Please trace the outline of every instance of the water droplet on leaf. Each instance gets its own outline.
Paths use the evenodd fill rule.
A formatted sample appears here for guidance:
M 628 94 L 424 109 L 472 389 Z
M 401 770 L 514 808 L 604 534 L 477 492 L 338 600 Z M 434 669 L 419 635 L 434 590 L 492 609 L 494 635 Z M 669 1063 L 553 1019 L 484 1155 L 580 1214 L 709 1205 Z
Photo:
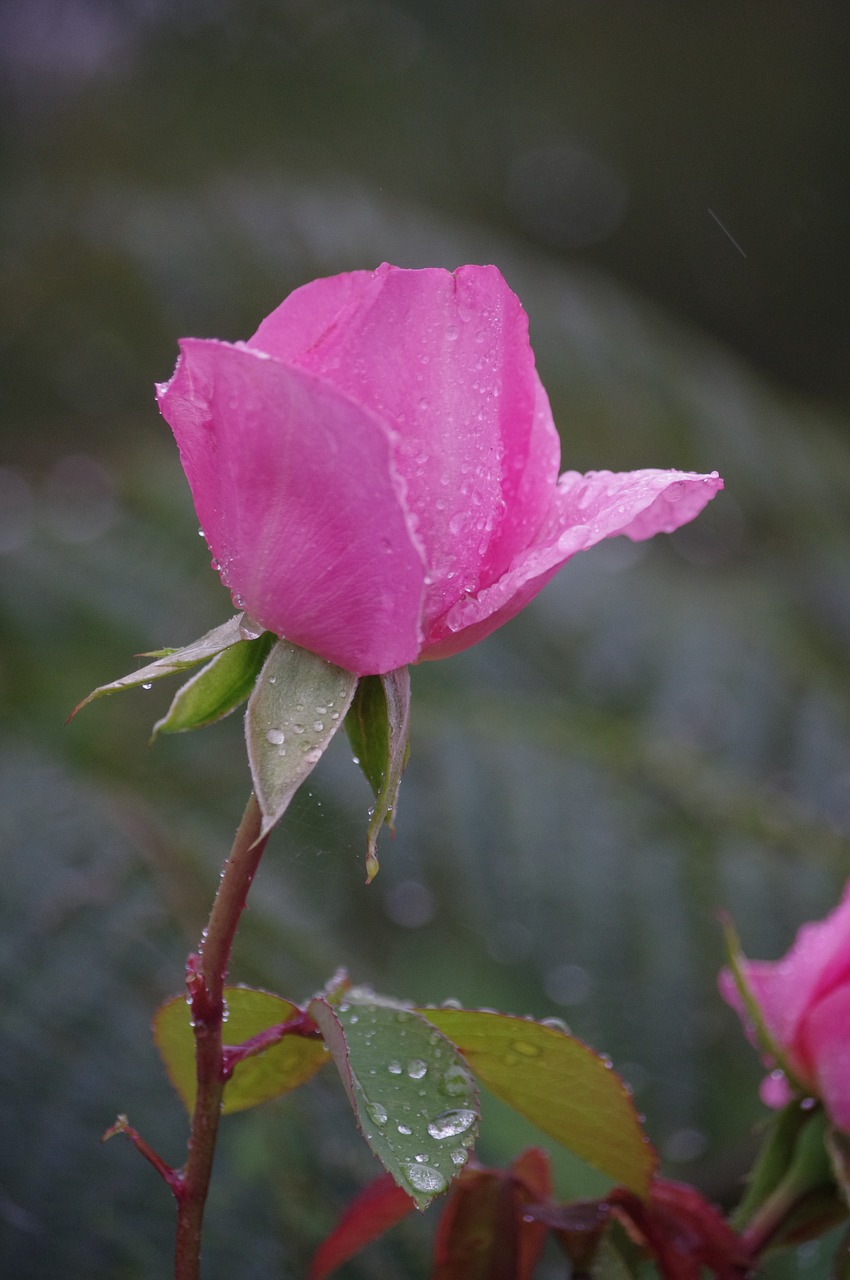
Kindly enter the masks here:
M 429 1135 L 438 1140 L 443 1140 L 450 1137 L 455 1137 L 471 1128 L 476 1119 L 476 1112 L 466 1109 L 454 1109 L 443 1112 L 427 1125 Z

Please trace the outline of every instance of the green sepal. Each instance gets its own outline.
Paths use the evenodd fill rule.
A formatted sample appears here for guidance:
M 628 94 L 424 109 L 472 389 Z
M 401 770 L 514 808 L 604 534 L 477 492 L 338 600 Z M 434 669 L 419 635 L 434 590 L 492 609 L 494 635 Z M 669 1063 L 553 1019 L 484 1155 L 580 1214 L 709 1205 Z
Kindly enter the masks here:
M 246 741 L 255 794 L 262 814 L 262 835 L 267 834 L 282 816 L 295 793 L 316 765 L 343 721 L 351 703 L 357 683 L 356 676 L 287 641 L 276 640 L 256 680 L 248 704 L 245 720 Z
M 612 1070 L 610 1062 L 560 1027 L 490 1011 L 449 1008 L 424 1009 L 420 1011 L 455 1044 L 476 1076 L 490 1091 L 580 1158 L 645 1199 L 658 1162 L 656 1153 L 644 1131 L 631 1096 L 621 1078 Z
M 769 1235 L 771 1248 L 800 1243 L 818 1236 L 848 1216 L 846 1195 L 836 1182 L 834 1140 L 824 1108 L 809 1098 L 790 1103 L 777 1114 L 768 1127 L 763 1145 L 751 1175 L 745 1196 L 733 1218 L 734 1228 L 758 1235 L 762 1224 L 776 1225 Z
M 190 731 L 213 723 L 227 716 L 249 697 L 264 662 L 276 639 L 272 633 L 265 632 L 255 640 L 243 640 L 222 651 L 178 690 L 166 715 L 153 726 L 152 741 L 161 733 L 176 733 Z
M 363 677 L 359 682 L 345 725 L 356 759 L 374 792 L 375 800 L 367 833 L 367 883 L 373 879 L 379 868 L 376 848 L 378 836 L 385 823 L 392 831 L 401 779 L 409 754 L 410 685 L 409 668 L 403 667 L 384 675 Z
M 247 1109 L 288 1092 L 310 1079 L 330 1058 L 323 1041 L 296 1035 L 287 1035 L 258 1054 L 238 1062 L 224 1088 L 222 1111 L 226 1114 Z M 191 1022 L 191 1012 L 184 995 L 167 1000 L 157 1011 L 152 1022 L 154 1040 L 170 1079 L 190 1116 L 194 1108 L 196 1092 L 195 1045 Z M 286 1021 L 300 1010 L 295 1004 L 269 992 L 238 986 L 229 986 L 224 989 L 228 1018 L 222 1030 L 225 1043 L 238 1044 Z
M 126 676 L 97 688 L 79 703 L 72 712 L 69 721 L 81 709 L 95 699 L 128 689 L 138 687 L 180 672 L 208 661 L 223 651 L 247 639 L 241 628 L 245 614 L 240 613 L 187 646 L 172 650 L 161 650 L 154 661 Z
M 316 996 L 307 1011 L 318 1025 L 335 1062 L 364 1137 L 385 1168 L 422 1210 L 448 1186 L 464 1167 L 477 1133 L 479 1110 L 475 1081 L 455 1046 L 420 1013 L 366 989 L 350 988 L 341 997 Z

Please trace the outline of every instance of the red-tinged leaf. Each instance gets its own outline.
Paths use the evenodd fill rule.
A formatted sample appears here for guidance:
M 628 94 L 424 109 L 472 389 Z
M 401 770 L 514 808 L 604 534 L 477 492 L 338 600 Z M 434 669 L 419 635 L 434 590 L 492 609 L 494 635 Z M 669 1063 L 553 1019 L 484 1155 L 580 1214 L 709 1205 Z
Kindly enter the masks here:
M 537 1201 L 541 1190 L 545 1195 L 548 1182 L 548 1161 L 542 1152 L 531 1151 L 523 1154 L 509 1170 L 489 1170 L 470 1167 L 460 1176 L 442 1215 L 435 1240 L 433 1280 L 531 1280 L 545 1242 L 548 1227 L 528 1214 L 529 1206 Z M 518 1167 L 530 1183 L 517 1174 Z
M 541 1203 L 550 1199 L 553 1190 L 550 1160 L 546 1152 L 538 1148 L 528 1148 L 513 1160 L 511 1167 L 511 1174 L 528 1189 L 531 1198 Z
M 591 1165 L 642 1197 L 647 1195 L 658 1157 L 643 1131 L 628 1089 L 604 1059 L 579 1040 L 556 1027 L 498 1013 L 448 1008 L 426 1009 L 421 1012 L 456 1045 L 479 1080 L 501 1099 Z
M 230 1113 L 249 1108 L 290 1091 L 312 1077 L 330 1058 L 322 1040 L 289 1035 L 262 1052 L 237 1064 L 224 1090 L 223 1113 Z M 190 1114 L 194 1107 L 196 1088 L 194 1038 L 191 1025 L 191 1013 L 184 997 L 178 996 L 168 1001 L 157 1010 L 153 1020 L 154 1039 L 170 1078 Z M 229 1017 L 224 1029 L 225 1039 L 232 1044 L 239 1044 L 279 1024 L 287 1022 L 299 1010 L 296 1005 L 271 993 L 238 986 L 224 988 Z
M 364 1189 L 346 1209 L 331 1233 L 316 1252 L 309 1273 L 309 1280 L 322 1280 L 367 1245 L 377 1239 L 416 1208 L 412 1199 L 395 1181 L 390 1174 L 383 1174 Z
M 752 1272 L 754 1261 L 737 1235 L 719 1213 L 695 1188 L 662 1179 L 654 1179 L 648 1204 L 627 1191 L 617 1190 L 609 1198 L 612 1210 L 631 1238 L 649 1253 L 656 1263 L 664 1280 L 700 1280 L 706 1267 L 717 1280 L 742 1280 Z

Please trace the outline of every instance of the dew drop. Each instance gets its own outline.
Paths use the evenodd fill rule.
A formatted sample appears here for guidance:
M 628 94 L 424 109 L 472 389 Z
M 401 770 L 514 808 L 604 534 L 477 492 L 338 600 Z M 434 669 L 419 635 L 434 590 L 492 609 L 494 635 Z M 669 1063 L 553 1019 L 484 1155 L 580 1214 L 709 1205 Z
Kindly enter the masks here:
M 277 728 L 271 728 L 266 734 L 266 738 L 269 743 L 273 745 L 279 746 L 283 744 L 285 740 L 285 735 L 283 731 Z
M 391 1060 L 387 1065 L 387 1070 L 390 1074 L 397 1075 L 402 1074 L 402 1064 L 396 1060 Z
M 372 1102 L 366 1104 L 366 1110 L 369 1116 L 374 1123 L 379 1126 L 386 1125 L 388 1118 L 388 1114 L 385 1108 L 379 1102 Z
M 424 1077 L 428 1069 L 427 1065 L 422 1059 L 413 1059 L 407 1065 L 407 1074 L 411 1079 L 418 1080 Z
M 568 1025 L 563 1019 L 557 1017 L 543 1018 L 541 1025 L 563 1033 L 567 1035 L 571 1035 Z
M 141 685 L 143 690 L 148 691 L 152 688 L 152 682 L 146 682 Z
M 428 1165 L 411 1162 L 405 1167 L 405 1176 L 407 1180 L 414 1189 L 422 1192 L 438 1194 L 445 1190 L 448 1184 L 446 1179 L 439 1171 Z
M 404 1136 L 410 1136 L 412 1133 L 412 1129 L 408 1126 L 401 1124 L 397 1125 L 398 1133 Z
M 459 1147 L 451 1152 L 451 1158 L 453 1163 L 457 1166 L 462 1166 L 466 1164 L 469 1158 L 469 1153 L 467 1149 L 463 1147 Z
M 438 1140 L 443 1140 L 450 1137 L 455 1137 L 471 1128 L 476 1119 L 476 1112 L 466 1109 L 452 1109 L 442 1113 L 427 1125 L 429 1135 Z
M 517 1053 L 525 1057 L 532 1058 L 540 1055 L 540 1047 L 521 1040 L 513 1041 L 512 1049 Z
M 439 1091 L 450 1097 L 457 1097 L 471 1093 L 472 1081 L 467 1069 L 456 1063 L 449 1066 L 443 1074 L 439 1082 Z
M 313 730 L 318 733 L 324 731 L 324 722 L 318 720 L 313 723 Z

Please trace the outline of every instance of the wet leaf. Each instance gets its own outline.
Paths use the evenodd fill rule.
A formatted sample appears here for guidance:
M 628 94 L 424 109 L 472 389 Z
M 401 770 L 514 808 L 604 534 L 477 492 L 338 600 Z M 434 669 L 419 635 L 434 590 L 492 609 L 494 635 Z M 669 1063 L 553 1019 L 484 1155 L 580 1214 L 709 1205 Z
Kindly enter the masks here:
M 414 1210 L 415 1204 L 410 1195 L 398 1185 L 390 1174 L 386 1173 L 367 1186 L 346 1209 L 332 1231 L 316 1252 L 310 1270 L 308 1280 L 323 1280 L 346 1261 Z
M 288 642 L 279 640 L 272 647 L 249 699 L 245 723 L 248 754 L 255 791 L 263 816 L 263 835 L 281 818 L 294 794 L 318 762 L 346 715 L 357 684 L 357 677 Z
M 347 732 L 357 759 L 372 788 L 376 801 L 367 832 L 367 881 L 371 881 L 379 868 L 376 849 L 378 835 L 385 822 L 392 829 L 402 775 L 407 762 L 410 707 L 410 680 L 408 668 L 404 667 L 382 676 L 369 676 L 361 679 L 345 723 Z
M 176 733 L 192 730 L 213 723 L 229 714 L 249 697 L 261 668 L 275 640 L 271 633 L 267 632 L 255 640 L 244 640 L 222 651 L 207 665 L 178 690 L 166 715 L 154 725 L 153 734 L 154 739 L 159 733 Z
M 295 1035 L 288 1035 L 260 1053 L 237 1064 L 225 1087 L 223 1109 L 224 1114 L 247 1109 L 288 1092 L 310 1079 L 330 1059 L 322 1040 Z M 170 1079 L 190 1114 L 194 1107 L 196 1089 L 194 1040 L 189 1006 L 182 995 L 168 1001 L 157 1010 L 153 1020 L 154 1039 Z M 230 986 L 225 988 L 228 1016 L 224 1029 L 225 1043 L 238 1044 L 287 1020 L 299 1011 L 297 1006 L 275 994 L 244 987 Z
M 245 639 L 239 628 L 244 615 L 240 613 L 187 646 L 172 650 L 162 650 L 153 662 L 124 677 L 95 689 L 74 708 L 70 718 L 93 700 L 127 689 L 142 686 L 208 661 L 218 654 Z
M 475 1082 L 455 1047 L 420 1014 L 364 989 L 352 988 L 335 1008 L 324 996 L 312 1000 L 308 1011 L 320 1028 L 338 1068 L 363 1135 L 386 1170 L 422 1210 L 447 1187 L 464 1166 L 477 1134 L 479 1108 Z
M 478 1079 L 497 1096 L 545 1132 L 586 1161 L 641 1196 L 646 1196 L 657 1159 L 655 1152 L 644 1133 L 627 1088 L 605 1060 L 579 1040 L 554 1027 L 524 1019 L 490 1012 L 443 1008 L 421 1010 L 459 1049 Z

